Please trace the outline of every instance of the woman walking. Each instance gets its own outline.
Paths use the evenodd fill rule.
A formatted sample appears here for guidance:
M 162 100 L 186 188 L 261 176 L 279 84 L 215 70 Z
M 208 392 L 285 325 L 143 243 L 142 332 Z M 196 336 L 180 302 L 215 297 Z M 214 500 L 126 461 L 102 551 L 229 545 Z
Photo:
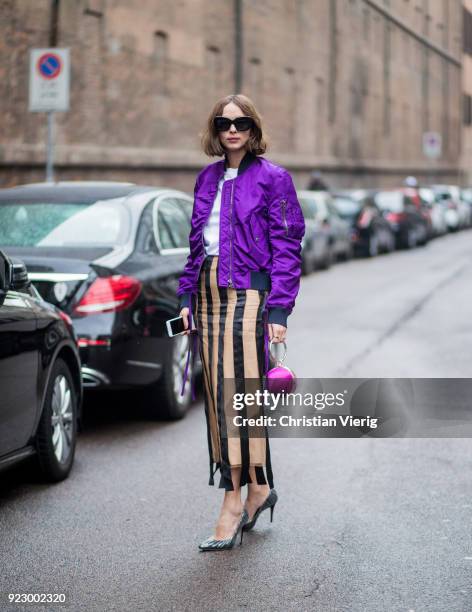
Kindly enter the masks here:
M 197 176 L 194 192 L 194 202 L 189 239 L 190 253 L 179 283 L 178 293 L 185 327 L 189 335 L 194 318 L 203 368 L 205 408 L 210 465 L 210 485 L 214 485 L 213 472 L 220 468 L 220 487 L 226 490 L 214 534 L 199 545 L 201 550 L 221 550 L 233 547 L 239 533 L 251 529 L 262 511 L 270 507 L 271 517 L 278 497 L 274 487 L 267 428 L 256 436 L 253 429 L 232 425 L 232 416 L 250 414 L 246 406 L 234 413 L 231 401 L 233 393 L 254 393 L 254 383 L 262 391 L 263 377 L 269 365 L 268 339 L 275 343 L 285 341 L 288 316 L 293 309 L 299 288 L 301 271 L 301 240 L 305 231 L 304 219 L 290 174 L 283 168 L 260 156 L 267 146 L 260 115 L 249 98 L 241 94 L 226 96 L 218 101 L 210 114 L 202 139 L 203 150 L 209 156 L 224 156 L 223 160 L 208 165 Z M 241 497 L 241 487 L 248 485 L 248 491 L 244 506 Z

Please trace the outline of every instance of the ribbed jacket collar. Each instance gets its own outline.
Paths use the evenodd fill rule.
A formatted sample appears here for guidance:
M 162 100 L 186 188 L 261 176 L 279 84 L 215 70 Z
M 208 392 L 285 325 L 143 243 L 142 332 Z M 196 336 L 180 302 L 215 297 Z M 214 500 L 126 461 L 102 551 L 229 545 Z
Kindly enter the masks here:
M 257 155 L 247 150 L 239 165 L 237 175 L 239 176 L 243 172 L 257 159 Z M 227 155 L 225 152 L 224 161 L 224 170 L 226 171 L 228 164 L 228 160 Z

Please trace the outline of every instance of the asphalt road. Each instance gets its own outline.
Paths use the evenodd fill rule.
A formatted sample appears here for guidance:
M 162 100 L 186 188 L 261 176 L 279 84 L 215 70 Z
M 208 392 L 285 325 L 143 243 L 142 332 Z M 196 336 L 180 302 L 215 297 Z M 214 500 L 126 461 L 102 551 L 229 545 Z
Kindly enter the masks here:
M 218 553 L 199 553 L 197 544 L 213 531 L 222 493 L 217 487 L 209 487 L 206 434 L 201 396 L 183 422 L 153 422 L 137 407 L 131 394 L 120 394 L 87 403 L 87 425 L 79 440 L 74 468 L 68 480 L 51 487 L 32 480 L 26 464 L 0 476 L 0 594 L 0 610 L 174 610 L 178 611 L 301 610 L 327 612 L 469 612 L 472 608 L 472 448 L 469 439 L 451 438 L 271 439 L 275 485 L 280 496 L 272 525 L 264 512 L 255 530 L 245 535 L 242 547 Z M 368 260 L 355 260 L 303 279 L 296 309 L 289 319 L 287 363 L 302 377 L 471 377 L 472 230 L 438 239 L 425 247 Z M 69 606 L 27 607 L 6 604 L 6 593 L 65 592 Z

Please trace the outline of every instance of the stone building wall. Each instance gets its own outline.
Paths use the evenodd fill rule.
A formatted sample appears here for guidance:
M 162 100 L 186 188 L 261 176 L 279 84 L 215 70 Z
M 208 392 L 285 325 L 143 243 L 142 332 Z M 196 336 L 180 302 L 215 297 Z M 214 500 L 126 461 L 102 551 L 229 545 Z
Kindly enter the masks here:
M 284 165 L 292 172 L 298 187 L 305 187 L 311 169 L 321 169 L 333 186 L 391 185 L 412 173 L 426 180 L 457 180 L 460 164 L 462 113 L 462 5 L 446 0 L 241 0 L 242 80 L 241 91 L 253 99 L 263 115 L 271 145 L 265 156 Z M 72 83 L 70 112 L 56 114 L 56 178 L 129 180 L 172 186 L 192 191 L 196 171 L 212 161 L 199 150 L 199 134 L 214 103 L 220 96 L 235 92 L 235 1 L 218 1 L 200 0 L 59 0 L 57 46 L 71 48 Z M 28 50 L 49 45 L 52 0 L 3 0 L 0 6 L 1 73 L 0 84 L 0 186 L 44 179 L 46 120 L 44 113 L 28 113 Z M 422 133 L 426 130 L 440 131 L 445 145 L 442 158 L 432 164 L 422 155 Z

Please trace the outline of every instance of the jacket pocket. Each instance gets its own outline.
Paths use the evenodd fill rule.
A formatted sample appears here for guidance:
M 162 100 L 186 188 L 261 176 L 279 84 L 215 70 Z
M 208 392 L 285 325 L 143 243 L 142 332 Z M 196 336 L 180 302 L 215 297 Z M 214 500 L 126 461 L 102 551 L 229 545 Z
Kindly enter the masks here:
M 288 236 L 289 234 L 289 227 L 287 219 L 287 200 L 288 199 L 284 198 L 280 201 L 281 210 L 281 214 L 282 222 L 284 226 L 285 230 L 285 235 Z
M 305 230 L 305 224 L 303 214 L 299 203 L 292 201 L 285 197 L 280 200 L 281 216 L 283 226 L 285 230 L 285 236 L 300 239 L 303 237 Z
M 249 219 L 249 231 L 252 242 L 256 250 L 260 252 L 262 255 L 266 255 L 266 251 L 264 250 L 265 238 L 267 235 L 268 229 L 266 229 L 265 234 L 261 223 L 257 216 L 257 214 L 254 210 Z

